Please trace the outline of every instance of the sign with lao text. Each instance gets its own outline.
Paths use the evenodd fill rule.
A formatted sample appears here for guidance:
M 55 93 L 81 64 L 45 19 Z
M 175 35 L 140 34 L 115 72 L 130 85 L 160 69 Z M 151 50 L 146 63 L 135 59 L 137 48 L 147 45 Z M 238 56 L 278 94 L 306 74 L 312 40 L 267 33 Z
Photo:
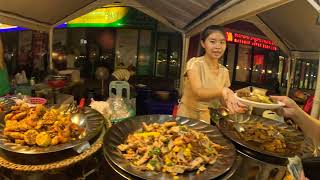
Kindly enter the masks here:
M 227 43 L 228 42 L 232 42 L 240 44 L 248 45 L 261 48 L 270 50 L 275 51 L 278 49 L 276 45 L 270 40 L 268 40 L 252 36 L 242 34 L 238 33 L 230 32 L 226 32 Z

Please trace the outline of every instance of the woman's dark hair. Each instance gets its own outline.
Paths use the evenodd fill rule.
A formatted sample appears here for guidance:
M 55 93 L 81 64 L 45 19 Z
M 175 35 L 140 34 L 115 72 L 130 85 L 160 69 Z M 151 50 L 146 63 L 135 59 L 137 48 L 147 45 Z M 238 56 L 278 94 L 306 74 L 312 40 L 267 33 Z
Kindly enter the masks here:
M 217 25 L 210 25 L 201 32 L 200 37 L 202 41 L 205 41 L 212 32 L 219 32 L 225 36 L 225 34 L 224 27 Z
M 226 37 L 224 29 L 224 27 L 217 25 L 211 25 L 209 26 L 202 31 L 200 35 L 200 40 L 204 42 L 208 37 L 211 33 L 215 32 L 219 32 Z M 200 46 L 200 50 L 198 54 L 200 56 L 204 55 L 205 54 L 205 50 L 203 49 L 201 45 Z

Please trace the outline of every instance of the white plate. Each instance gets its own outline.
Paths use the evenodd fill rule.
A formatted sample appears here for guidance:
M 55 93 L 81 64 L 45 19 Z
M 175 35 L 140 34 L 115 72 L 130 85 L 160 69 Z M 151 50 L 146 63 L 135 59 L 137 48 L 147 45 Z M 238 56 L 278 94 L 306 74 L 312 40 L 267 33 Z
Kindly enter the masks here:
M 256 102 L 248 100 L 241 98 L 238 96 L 237 97 L 237 93 L 235 93 L 235 97 L 242 103 L 248 106 L 250 106 L 263 109 L 277 109 L 282 107 L 286 105 L 285 104 L 281 102 L 279 102 L 276 104 L 271 104 Z

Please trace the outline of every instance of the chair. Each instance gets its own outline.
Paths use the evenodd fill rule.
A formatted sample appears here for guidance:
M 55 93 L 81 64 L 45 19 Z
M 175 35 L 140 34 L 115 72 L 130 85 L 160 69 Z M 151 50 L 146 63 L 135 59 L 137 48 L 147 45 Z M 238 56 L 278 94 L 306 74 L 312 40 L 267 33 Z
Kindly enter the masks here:
M 126 92 L 126 97 L 125 97 L 128 101 L 130 98 L 130 86 L 128 82 L 124 81 L 112 81 L 111 83 L 110 81 L 109 90 L 109 97 L 116 96 L 124 97 L 123 96 L 123 90 L 127 91 Z M 115 90 L 115 94 L 114 95 L 113 90 Z

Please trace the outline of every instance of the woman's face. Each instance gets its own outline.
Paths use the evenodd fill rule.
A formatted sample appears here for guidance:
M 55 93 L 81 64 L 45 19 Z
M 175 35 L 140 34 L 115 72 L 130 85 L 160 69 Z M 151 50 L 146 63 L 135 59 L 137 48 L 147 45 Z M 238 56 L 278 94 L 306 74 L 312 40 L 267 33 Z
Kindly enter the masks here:
M 206 41 L 201 41 L 201 45 L 205 50 L 205 54 L 211 58 L 212 59 L 218 59 L 224 54 L 226 47 L 226 42 L 224 34 L 218 31 L 214 31 L 204 40 Z

